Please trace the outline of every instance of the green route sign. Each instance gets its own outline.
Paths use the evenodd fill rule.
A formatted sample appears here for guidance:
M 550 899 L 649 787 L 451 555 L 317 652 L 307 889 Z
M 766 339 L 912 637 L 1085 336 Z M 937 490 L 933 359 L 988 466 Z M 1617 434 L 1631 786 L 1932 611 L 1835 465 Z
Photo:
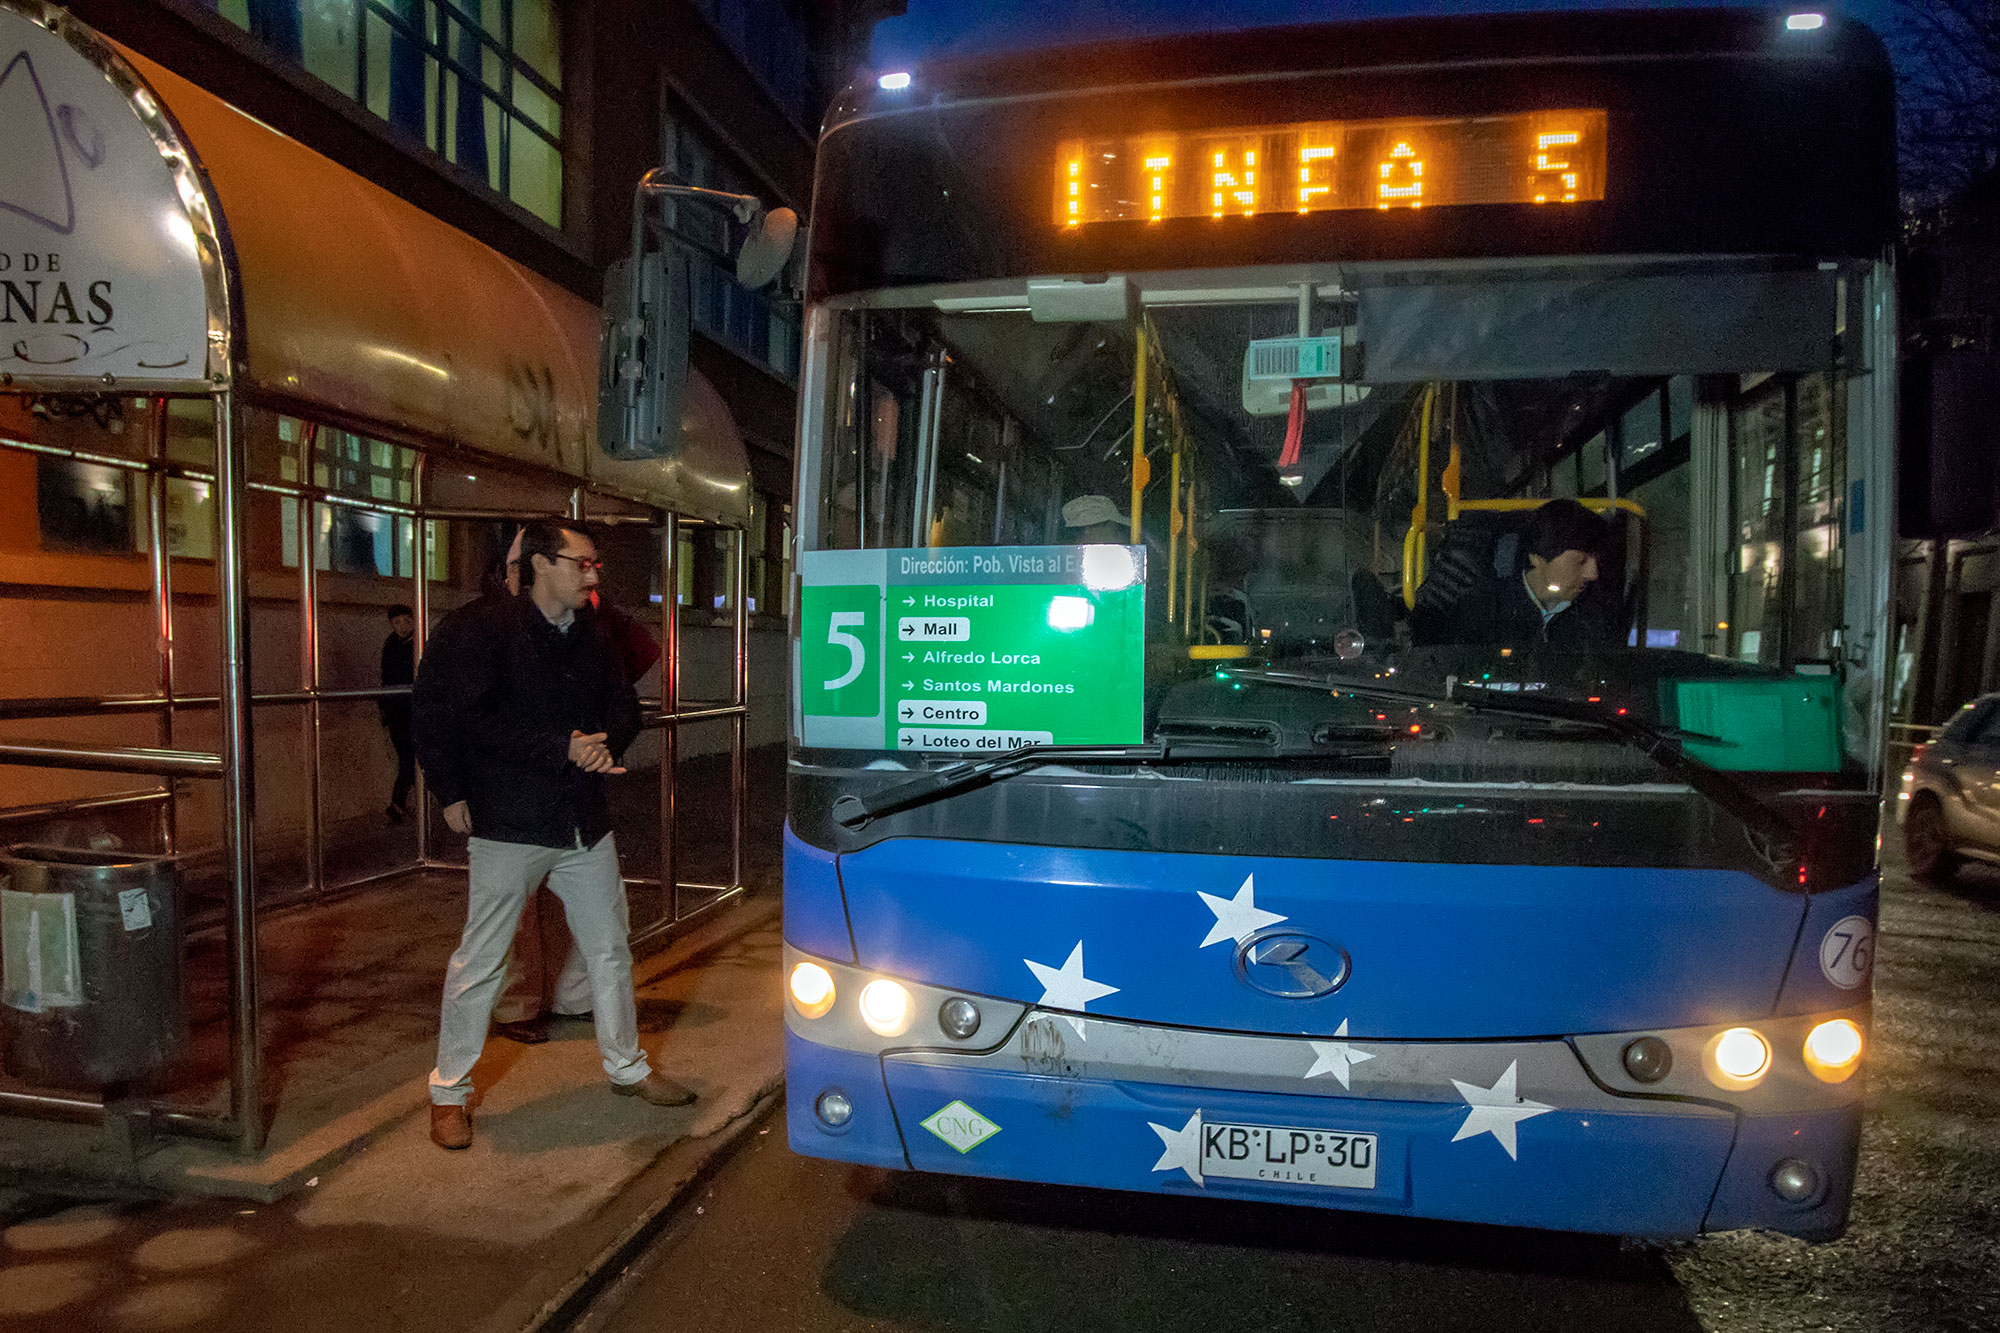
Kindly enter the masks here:
M 802 743 L 808 746 L 990 755 L 1028 744 L 1128 744 L 1142 740 L 1145 548 L 1097 545 L 807 552 L 802 561 L 797 695 Z

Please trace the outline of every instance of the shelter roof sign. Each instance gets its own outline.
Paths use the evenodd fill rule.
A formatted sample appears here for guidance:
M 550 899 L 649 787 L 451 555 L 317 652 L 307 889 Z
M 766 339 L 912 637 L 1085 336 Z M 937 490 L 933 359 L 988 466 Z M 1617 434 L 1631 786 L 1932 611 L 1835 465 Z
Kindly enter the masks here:
M 229 331 L 225 271 L 214 213 L 197 169 L 173 122 L 145 84 L 101 38 L 54 6 L 34 0 L 0 0 L 0 387 L 42 389 L 209 390 L 228 375 Z

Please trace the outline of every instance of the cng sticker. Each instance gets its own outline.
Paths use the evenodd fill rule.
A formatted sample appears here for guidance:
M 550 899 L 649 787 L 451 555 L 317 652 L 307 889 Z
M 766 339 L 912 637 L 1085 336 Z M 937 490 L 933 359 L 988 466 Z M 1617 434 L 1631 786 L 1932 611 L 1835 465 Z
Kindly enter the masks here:
M 963 1155 L 1000 1131 L 1000 1127 L 961 1101 L 953 1101 L 921 1122 L 922 1126 Z
M 1866 917 L 1856 915 L 1844 918 L 1833 925 L 1823 938 L 1819 952 L 1821 971 L 1831 983 L 1843 989 L 1855 989 L 1868 979 L 1872 965 L 1874 927 Z

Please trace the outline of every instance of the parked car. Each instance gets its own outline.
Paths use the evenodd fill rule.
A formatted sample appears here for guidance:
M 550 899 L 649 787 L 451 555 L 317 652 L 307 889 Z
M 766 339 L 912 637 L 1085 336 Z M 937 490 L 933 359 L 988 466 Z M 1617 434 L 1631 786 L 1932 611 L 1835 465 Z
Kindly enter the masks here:
M 1966 860 L 2000 864 L 2000 693 L 1981 696 L 1964 705 L 1931 742 L 1918 746 L 1902 776 L 1896 811 L 1910 873 L 1920 878 L 1947 878 Z

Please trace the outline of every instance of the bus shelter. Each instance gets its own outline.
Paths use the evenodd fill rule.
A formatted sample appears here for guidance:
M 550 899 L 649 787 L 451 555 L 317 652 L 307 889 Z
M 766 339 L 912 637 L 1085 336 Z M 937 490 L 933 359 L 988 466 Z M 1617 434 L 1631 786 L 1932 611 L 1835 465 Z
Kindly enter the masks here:
M 212 905 L 227 942 L 228 1108 L 98 1100 L 42 1089 L 0 1089 L 0 1112 L 79 1119 L 138 1114 L 162 1130 L 258 1150 L 265 1138 L 258 949 L 259 912 L 419 871 L 463 865 L 463 850 L 418 788 L 412 820 L 386 822 L 381 705 L 409 688 L 383 684 L 378 664 L 388 610 L 413 610 L 418 644 L 440 616 L 472 599 L 520 521 L 560 514 L 590 527 L 608 561 L 602 593 L 658 633 L 663 656 L 640 685 L 645 726 L 615 800 L 636 944 L 660 939 L 743 891 L 748 549 L 754 513 L 745 451 L 725 403 L 693 373 L 676 455 L 644 462 L 606 457 L 595 445 L 596 308 L 38 0 L 0 0 L 0 407 L 0 491 L 16 497 L 0 567 L 0 612 L 11 648 L 0 689 L 0 841 L 70 838 L 179 857 L 186 891 Z M 693 821 L 711 833 L 698 866 L 676 831 Z M 691 760 L 714 772 L 677 782 Z

